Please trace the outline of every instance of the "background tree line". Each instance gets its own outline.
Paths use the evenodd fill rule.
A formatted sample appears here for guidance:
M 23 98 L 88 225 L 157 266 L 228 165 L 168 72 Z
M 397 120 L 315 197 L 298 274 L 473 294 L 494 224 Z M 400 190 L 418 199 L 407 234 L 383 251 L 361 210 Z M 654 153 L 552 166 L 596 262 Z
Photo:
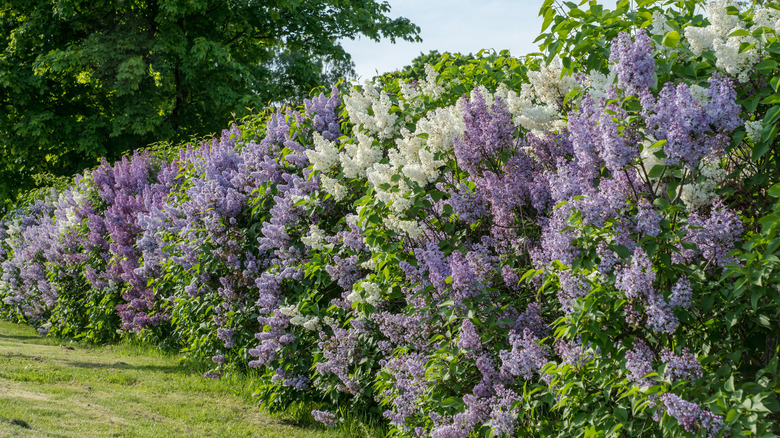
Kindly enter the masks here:
M 45 0 L 1 0 L 0 11 L 0 195 L 8 204 L 24 191 L 95 165 L 100 156 L 112 161 L 125 152 L 161 140 L 179 141 L 220 131 L 232 119 L 269 104 L 299 99 L 315 88 L 354 75 L 352 59 L 338 41 L 358 37 L 419 40 L 419 28 L 405 18 L 389 18 L 389 3 L 370 0 Z

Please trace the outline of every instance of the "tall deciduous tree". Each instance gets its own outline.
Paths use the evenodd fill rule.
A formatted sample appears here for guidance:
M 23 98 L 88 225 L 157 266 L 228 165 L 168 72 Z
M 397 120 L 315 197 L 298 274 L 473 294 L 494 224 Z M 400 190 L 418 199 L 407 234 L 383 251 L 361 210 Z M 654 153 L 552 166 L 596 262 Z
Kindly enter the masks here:
M 333 80 L 334 74 L 351 74 L 352 60 L 339 43 L 339 39 L 360 37 L 419 40 L 419 29 L 406 18 L 388 18 L 389 4 L 372 0 L 0 0 L 0 195 L 10 199 L 42 177 L 72 174 L 95 163 L 100 156 L 115 158 L 124 151 L 159 140 L 177 140 L 220 131 L 232 117 L 254 108 L 299 97 L 317 86 Z

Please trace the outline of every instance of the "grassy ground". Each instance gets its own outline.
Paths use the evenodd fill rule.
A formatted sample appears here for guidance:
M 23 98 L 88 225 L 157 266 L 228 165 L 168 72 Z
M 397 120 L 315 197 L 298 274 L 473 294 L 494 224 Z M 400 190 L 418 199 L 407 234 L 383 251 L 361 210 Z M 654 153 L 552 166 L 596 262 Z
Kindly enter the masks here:
M 235 394 L 241 391 L 240 382 L 204 379 L 201 375 L 178 365 L 176 359 L 147 348 L 126 345 L 98 348 L 90 348 L 51 339 L 42 339 L 32 328 L 0 321 L 0 437 L 205 437 L 330 438 L 344 435 L 343 431 L 328 431 L 315 427 L 303 428 L 265 414 L 244 397 Z

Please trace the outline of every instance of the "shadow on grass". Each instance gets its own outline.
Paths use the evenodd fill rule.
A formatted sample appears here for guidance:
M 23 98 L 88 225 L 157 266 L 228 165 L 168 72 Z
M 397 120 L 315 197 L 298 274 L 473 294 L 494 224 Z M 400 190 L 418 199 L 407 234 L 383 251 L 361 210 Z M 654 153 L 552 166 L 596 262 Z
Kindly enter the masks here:
M 106 369 L 119 370 L 138 371 L 161 372 L 171 374 L 187 375 L 196 372 L 194 369 L 179 365 L 133 365 L 120 361 L 109 363 L 100 363 L 63 359 L 54 358 L 53 361 L 60 362 L 65 366 L 70 366 L 85 369 Z M 24 353 L 11 352 L 0 354 L 0 357 L 15 358 L 36 362 L 43 362 L 48 359 L 40 356 L 24 354 Z
M 45 339 L 38 335 L 12 335 L 0 334 L 0 340 L 6 339 L 25 342 L 30 343 L 41 343 L 41 341 Z
M 15 419 L 9 419 L 4 417 L 0 417 L 0 422 L 3 422 L 26 429 L 30 429 L 31 428 L 27 422 L 23 420 L 14 418 Z
M 124 362 L 106 363 L 99 363 L 66 360 L 62 361 L 69 366 L 87 369 L 107 369 L 124 370 L 141 371 L 160 372 L 172 374 L 188 375 L 192 373 L 192 370 L 178 365 L 167 366 L 153 365 L 132 365 Z
M 17 358 L 30 361 L 38 362 L 42 362 L 46 360 L 46 358 L 39 356 L 29 355 L 21 353 L 11 352 L 7 353 L 0 353 L 0 358 Z

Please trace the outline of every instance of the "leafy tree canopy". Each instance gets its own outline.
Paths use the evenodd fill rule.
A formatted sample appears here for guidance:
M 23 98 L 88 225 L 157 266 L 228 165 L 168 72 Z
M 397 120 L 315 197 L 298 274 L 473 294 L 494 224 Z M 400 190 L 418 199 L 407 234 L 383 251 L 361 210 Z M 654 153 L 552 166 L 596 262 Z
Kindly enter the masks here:
M 352 61 L 338 40 L 359 37 L 419 40 L 419 28 L 405 18 L 390 19 L 388 2 L 365 0 L 0 0 L 0 195 L 12 200 L 19 192 L 93 165 L 99 157 L 117 158 L 122 152 L 159 140 L 180 140 L 221 130 L 232 119 L 271 102 L 285 102 L 305 95 L 313 88 L 354 72 Z

